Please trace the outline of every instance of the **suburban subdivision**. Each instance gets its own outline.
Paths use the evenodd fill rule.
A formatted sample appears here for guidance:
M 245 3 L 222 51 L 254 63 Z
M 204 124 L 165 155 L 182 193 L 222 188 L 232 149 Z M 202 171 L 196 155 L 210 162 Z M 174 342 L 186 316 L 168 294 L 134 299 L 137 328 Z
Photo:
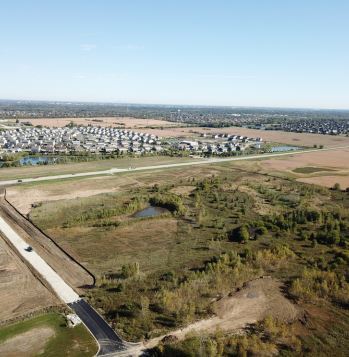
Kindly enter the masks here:
M 93 136 L 81 137 L 82 133 L 98 133 L 97 142 L 128 133 L 152 140 L 158 140 L 159 136 L 129 129 L 121 131 L 103 126 L 101 121 L 74 123 L 73 119 L 60 129 L 51 129 L 48 118 L 46 128 L 32 119 L 30 130 L 13 121 L 3 132 L 3 163 L 13 163 L 0 168 L 1 199 L 0 204 L 1 260 L 1 298 L 0 353 L 54 356 L 62 355 L 105 356 L 170 356 L 203 355 L 270 355 L 289 353 L 331 353 L 335 332 L 339 355 L 347 350 L 346 332 L 348 325 L 347 241 L 349 237 L 349 168 L 348 164 L 349 138 L 344 135 L 333 135 L 322 141 L 325 134 L 286 133 L 282 131 L 263 132 L 264 139 L 252 140 L 254 148 L 224 156 L 193 153 L 189 157 L 181 147 L 150 153 L 91 151 L 82 145 Z M 234 137 L 231 132 L 240 128 L 225 128 L 226 135 L 197 128 L 191 131 L 183 126 L 184 133 L 169 124 L 165 142 L 180 145 L 209 137 L 213 140 L 244 140 L 255 137 L 255 129 L 244 129 L 244 135 Z M 29 147 L 41 140 L 44 149 L 50 141 L 59 143 L 64 138 L 68 151 L 33 152 Z M 117 118 L 132 127 L 134 120 Z M 62 338 L 66 342 L 62 351 L 57 350 Z M 73 145 L 77 139 L 82 147 L 77 150 Z M 334 322 L 326 324 L 328 317 Z

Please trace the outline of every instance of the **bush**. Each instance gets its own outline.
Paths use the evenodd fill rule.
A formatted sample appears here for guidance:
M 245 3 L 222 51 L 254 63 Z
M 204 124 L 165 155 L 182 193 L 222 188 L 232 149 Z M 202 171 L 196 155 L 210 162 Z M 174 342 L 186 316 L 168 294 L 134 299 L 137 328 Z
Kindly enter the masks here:
M 250 237 L 249 229 L 247 225 L 241 225 L 241 226 L 237 228 L 230 232 L 229 237 L 230 240 L 233 241 L 241 243 L 246 242 Z
M 178 196 L 174 194 L 167 194 L 163 195 L 159 194 L 150 198 L 150 202 L 152 205 L 166 208 L 172 212 L 176 212 L 180 214 L 184 214 L 185 212 L 185 207 L 181 198 Z
M 139 264 L 140 263 L 137 262 L 128 264 L 122 266 L 121 271 L 122 276 L 126 279 L 132 277 L 138 276 L 140 271 Z

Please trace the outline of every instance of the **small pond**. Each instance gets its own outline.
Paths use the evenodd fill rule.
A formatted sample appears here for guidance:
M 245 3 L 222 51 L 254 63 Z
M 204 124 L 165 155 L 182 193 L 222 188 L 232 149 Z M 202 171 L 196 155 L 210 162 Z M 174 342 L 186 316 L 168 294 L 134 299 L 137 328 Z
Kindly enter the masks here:
M 160 207 L 153 206 L 149 206 L 149 207 L 137 212 L 133 215 L 133 217 L 138 218 L 142 218 L 159 216 L 159 215 L 170 212 L 168 209 Z
M 46 157 L 40 157 L 33 156 L 35 157 L 28 156 L 21 159 L 20 160 L 20 164 L 23 165 L 34 165 L 43 164 L 47 164 L 53 161 L 54 161 L 54 159 Z
M 294 146 L 274 146 L 276 147 L 272 147 L 271 150 L 273 152 L 283 152 L 299 150 L 301 148 Z
M 9 161 L 10 164 L 18 162 L 20 166 L 33 165 L 43 165 L 48 164 L 55 163 L 57 159 L 55 158 L 51 158 L 42 156 L 26 156 L 28 157 L 24 157 L 16 161 Z M 0 160 L 0 167 L 2 167 L 5 163 L 5 162 Z

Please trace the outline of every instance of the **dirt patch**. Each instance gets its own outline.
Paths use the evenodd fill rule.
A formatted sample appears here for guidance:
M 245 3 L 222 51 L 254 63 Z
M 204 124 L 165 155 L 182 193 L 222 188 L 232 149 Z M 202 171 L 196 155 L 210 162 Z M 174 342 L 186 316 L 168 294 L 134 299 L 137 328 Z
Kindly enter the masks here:
M 114 192 L 118 189 L 111 189 L 109 188 L 105 189 L 101 189 L 83 188 L 80 182 L 80 188 L 76 188 L 76 190 L 64 193 L 62 192 L 53 192 L 49 190 L 33 188 L 28 189 L 25 191 L 25 195 L 23 195 L 23 191 L 19 189 L 13 188 L 7 191 L 7 198 L 21 213 L 25 215 L 29 213 L 33 206 L 40 204 L 47 201 L 55 201 L 65 199 L 73 199 L 87 197 L 103 193 Z
M 43 352 L 44 347 L 50 338 L 54 336 L 55 332 L 54 329 L 47 327 L 41 327 L 39 328 L 34 328 L 29 331 L 20 334 L 6 340 L 0 345 L 0 355 L 8 357 L 22 357 L 35 356 Z
M 173 193 L 178 194 L 176 195 L 188 196 L 193 192 L 194 188 L 194 186 L 179 186 L 169 190 Z
M 281 292 L 282 284 L 278 281 L 271 278 L 262 278 L 247 283 L 241 290 L 214 303 L 214 309 L 216 316 L 196 322 L 182 329 L 170 333 L 169 335 L 174 336 L 180 340 L 185 338 L 188 333 L 204 331 L 209 333 L 213 333 L 218 329 L 225 331 L 233 331 L 237 332 L 249 324 L 255 323 L 269 315 L 281 321 L 288 322 L 293 321 L 299 317 L 301 313 L 300 309 L 289 301 Z M 158 344 L 165 336 L 161 336 L 146 343 L 146 347 L 150 348 Z
M 349 173 L 348 176 L 331 175 L 329 176 L 318 176 L 306 178 L 302 178 L 296 180 L 304 183 L 314 184 L 327 187 L 332 187 L 337 183 L 341 184 L 340 185 L 341 189 L 344 189 L 349 188 Z
M 34 276 L 28 268 L 5 242 L 1 236 L 0 239 L 0 317 L 0 321 L 16 318 L 49 306 L 57 305 L 58 301 Z

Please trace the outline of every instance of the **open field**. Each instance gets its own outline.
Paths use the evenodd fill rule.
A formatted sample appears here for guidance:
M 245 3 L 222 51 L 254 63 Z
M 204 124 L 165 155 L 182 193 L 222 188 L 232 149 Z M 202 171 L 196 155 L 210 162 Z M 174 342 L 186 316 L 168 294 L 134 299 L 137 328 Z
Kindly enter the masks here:
M 158 177 L 166 177 L 171 180 L 173 175 L 177 176 L 189 171 L 193 171 L 193 175 L 203 175 L 213 169 L 214 165 L 210 165 L 207 171 L 204 167 L 176 168 L 167 169 L 170 174 L 157 171 L 157 174 L 146 172 L 130 172 L 120 173 L 115 176 L 104 176 L 89 178 L 77 178 L 64 181 L 29 183 L 7 188 L 7 197 L 24 215 L 30 211 L 32 204 L 36 204 L 51 200 L 70 199 L 89 196 L 109 192 L 118 192 L 126 190 L 135 185 L 139 186 L 143 180 L 156 183 Z M 349 174 L 349 149 L 339 149 L 331 151 L 320 151 L 269 158 L 262 158 L 258 160 L 253 160 L 224 163 L 218 166 L 241 168 L 250 171 L 281 175 L 296 179 L 305 179 L 312 183 L 328 186 L 333 186 L 337 179 L 341 183 L 343 188 L 346 188 L 347 178 Z M 0 172 L 0 179 L 7 171 L 9 176 L 18 177 L 30 177 L 44 175 L 52 168 L 54 173 L 65 173 L 95 169 L 104 169 L 116 166 L 120 168 L 129 166 L 136 167 L 158 163 L 163 164 L 190 161 L 194 159 L 186 158 L 149 157 L 142 159 L 138 158 L 100 161 L 87 163 L 71 164 L 48 167 L 8 168 Z M 321 178 L 317 179 L 320 172 Z M 326 181 L 327 176 L 331 177 Z
M 319 185 L 331 188 L 332 187 L 337 183 L 339 184 L 341 189 L 345 189 L 349 188 L 349 171 L 346 176 L 335 175 L 318 176 L 314 176 L 307 178 L 303 178 L 297 179 L 297 181 L 306 183 Z
M 307 152 L 297 155 L 290 155 L 286 157 L 274 158 L 258 162 L 260 166 L 265 172 L 284 171 L 292 171 L 297 168 L 310 166 L 311 167 L 317 167 L 333 169 L 340 171 L 349 170 L 349 148 L 337 150 L 329 151 L 321 151 L 306 153 Z
M 0 238 L 0 322 L 10 319 L 16 318 L 42 309 L 51 306 L 59 305 L 59 302 L 54 295 L 41 284 L 28 268 L 15 253 L 5 242 L 2 236 Z
M 97 346 L 93 338 L 82 324 L 73 328 L 67 327 L 65 319 L 62 315 L 55 313 L 49 313 L 28 320 L 4 327 L 0 327 L 0 355 L 8 357 L 46 356 L 51 357 L 62 357 L 66 356 L 79 357 L 89 357 L 94 355 L 97 351 Z
M 328 187 L 332 187 L 336 182 L 340 183 L 343 189 L 349 187 L 349 149 L 339 149 L 341 150 L 312 152 L 298 155 L 276 158 L 265 160 L 261 160 L 254 164 L 253 170 L 257 169 L 265 173 L 279 174 L 290 177 L 302 182 Z M 251 163 L 247 164 L 243 163 L 242 166 L 253 168 Z
M 166 180 L 179 179 L 185 180 L 190 173 L 195 177 L 206 177 L 218 172 L 213 165 L 203 167 L 198 166 L 178 168 L 173 168 L 162 171 L 152 172 L 127 172 L 116 175 L 100 176 L 89 178 L 79 178 L 62 181 L 45 181 L 38 183 L 28 183 L 10 187 L 7 188 L 7 199 L 23 214 L 28 214 L 32 208 L 32 205 L 39 205 L 45 202 L 87 197 L 103 193 L 114 193 L 126 191 L 136 187 L 140 187 L 153 184 L 162 183 Z M 178 189 L 181 191 L 188 191 L 192 186 Z
M 347 251 L 344 241 L 348 239 L 349 198 L 346 193 L 332 191 L 278 178 L 237 170 L 229 163 L 201 167 L 179 168 L 154 172 L 128 172 L 117 177 L 83 180 L 87 189 L 94 190 L 98 184 L 105 189 L 117 187 L 113 192 L 75 199 L 65 199 L 43 203 L 30 211 L 30 218 L 82 261 L 97 275 L 97 287 L 85 293 L 88 299 L 128 340 L 150 340 L 190 326 L 206 326 L 207 321 L 233 328 L 228 321 L 220 321 L 219 309 L 215 310 L 212 302 L 219 300 L 226 308 L 224 315 L 229 317 L 229 310 L 234 321 L 240 316 L 233 305 L 223 303 L 248 281 L 257 278 L 262 274 L 268 274 L 286 284 L 283 290 L 297 302 L 297 309 L 304 309 L 308 320 L 300 335 L 294 331 L 300 328 L 296 321 L 286 328 L 290 335 L 285 343 L 293 346 L 294 341 L 312 350 L 316 350 L 308 336 L 324 339 L 324 352 L 332 350 L 325 336 L 329 335 L 333 324 L 349 326 L 349 318 L 338 317 L 346 313 L 341 307 L 345 302 L 348 285 L 331 289 L 327 296 L 322 296 L 312 284 L 311 274 L 323 274 L 322 279 L 329 279 L 333 275 L 343 277 L 347 266 L 344 257 Z M 180 211 L 146 219 L 134 218 L 133 213 L 148 204 L 151 199 L 160 194 L 162 198 L 176 201 Z M 337 209 L 341 212 L 341 230 L 338 234 L 342 243 L 326 243 L 320 234 L 323 230 L 322 219 L 312 218 L 315 211 L 326 220 L 335 220 Z M 251 322 L 261 319 L 259 306 L 268 306 L 273 299 L 263 293 L 254 291 L 249 295 L 241 292 L 241 299 L 250 306 Z M 322 330 L 318 315 L 308 312 L 307 298 L 302 289 L 304 285 L 310 289 L 311 301 L 317 306 L 325 302 L 324 312 L 340 318 Z M 41 188 L 35 185 L 12 188 L 10 190 L 47 190 L 48 202 L 58 188 L 58 183 L 44 183 Z M 245 224 L 251 229 L 243 244 L 239 243 L 235 232 Z M 336 338 L 344 349 L 348 342 L 342 327 Z M 284 348 L 274 341 L 271 348 L 278 350 Z M 67 181 L 65 189 L 69 191 L 74 183 Z M 302 275 L 305 267 L 309 269 L 309 277 Z M 332 303 L 333 299 L 342 302 L 338 305 Z M 309 221 L 300 218 L 309 215 Z M 254 315 L 252 301 L 256 302 Z M 279 291 L 273 288 L 268 293 Z M 283 321 L 288 319 L 278 316 Z M 315 326 L 312 331 L 308 326 Z
M 134 168 L 151 165 L 198 161 L 199 159 L 163 156 L 150 156 L 144 157 L 133 158 L 129 157 L 114 159 L 109 159 L 75 163 L 51 165 L 24 166 L 20 167 L 6 168 L 0 168 L 0 180 L 5 180 L 21 178 L 34 178 L 44 176 L 51 176 L 65 174 L 70 174 L 84 172 L 107 170 L 113 168 L 128 168 L 131 166 Z
M 108 126 L 119 127 L 127 129 L 138 129 L 150 127 L 154 128 L 159 127 L 163 127 L 165 128 L 170 127 L 175 127 L 179 125 L 176 123 L 163 120 L 151 119 L 139 119 L 128 117 L 98 117 L 94 118 L 49 118 L 27 119 L 20 119 L 19 122 L 29 122 L 33 125 L 40 125 L 50 127 L 62 127 L 67 125 L 72 122 L 78 125 Z

